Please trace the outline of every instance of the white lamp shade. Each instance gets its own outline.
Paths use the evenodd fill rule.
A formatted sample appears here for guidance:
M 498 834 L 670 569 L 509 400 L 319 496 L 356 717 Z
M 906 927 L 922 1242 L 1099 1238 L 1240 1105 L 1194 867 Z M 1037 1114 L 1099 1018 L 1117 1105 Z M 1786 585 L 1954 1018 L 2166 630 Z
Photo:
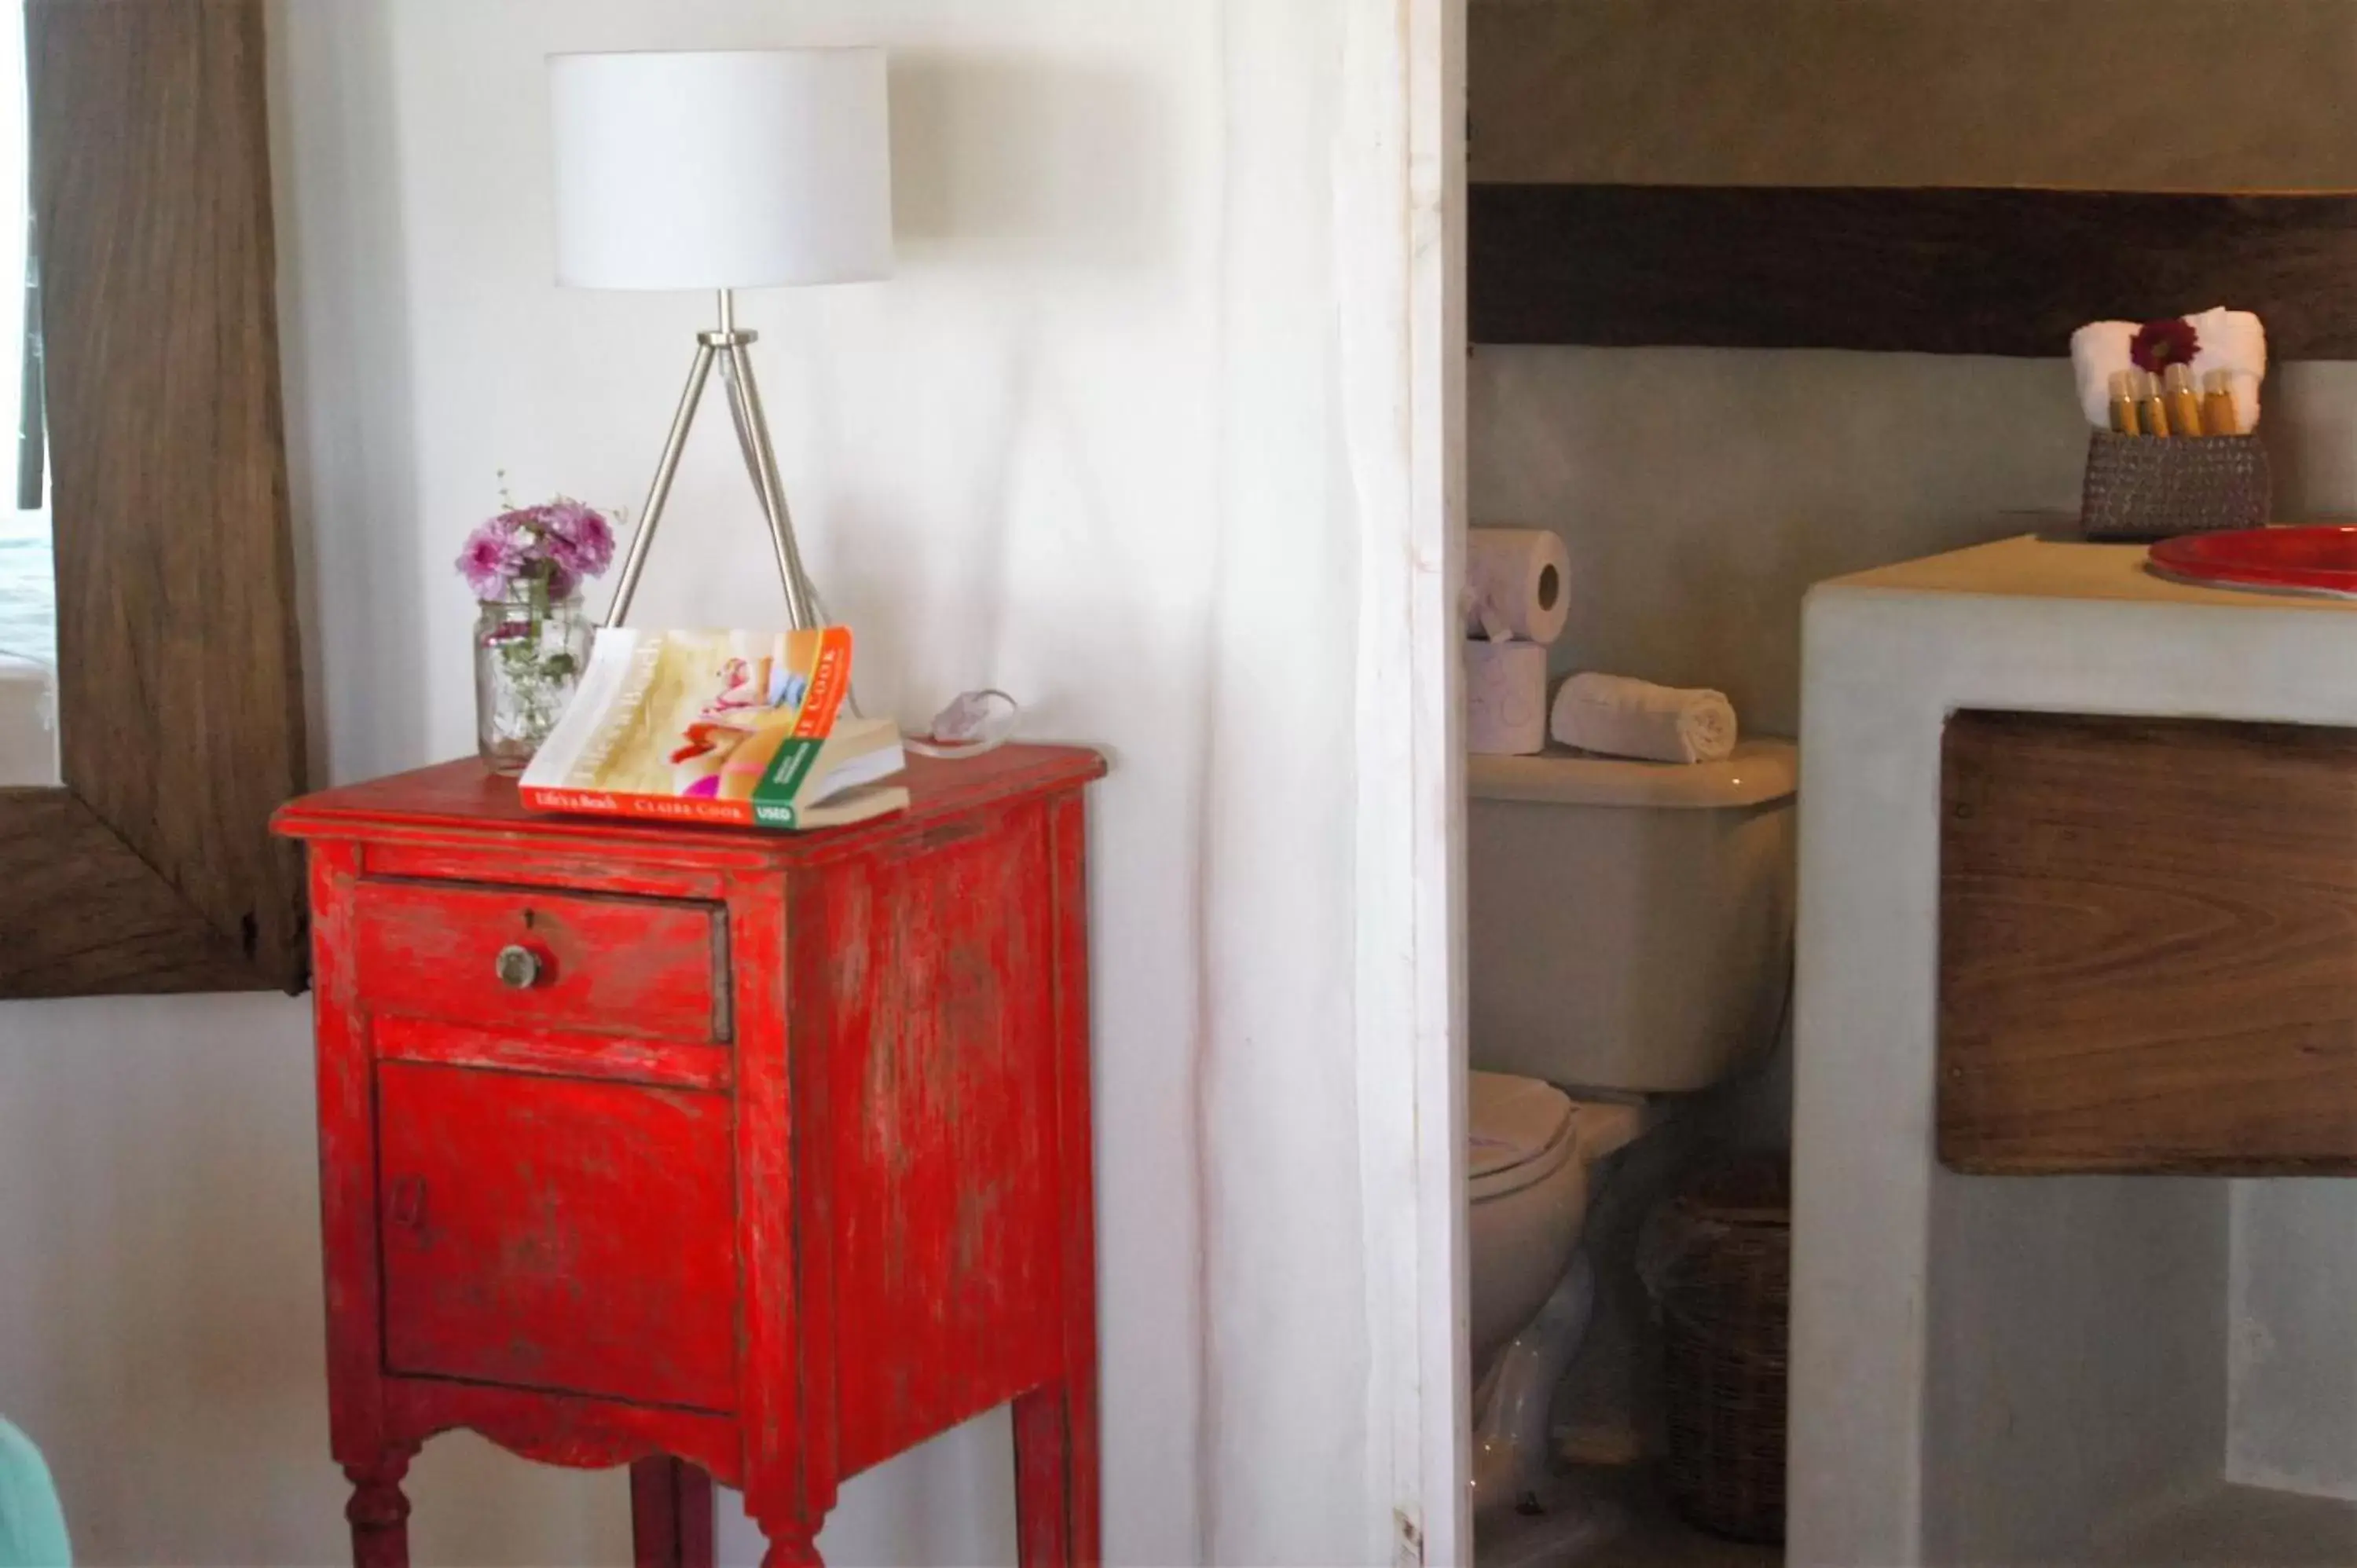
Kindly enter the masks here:
M 880 48 L 758 51 L 577 54 L 551 57 L 559 282 L 568 285 L 630 289 L 718 289 L 847 282 L 889 276 L 893 261 L 886 56 Z

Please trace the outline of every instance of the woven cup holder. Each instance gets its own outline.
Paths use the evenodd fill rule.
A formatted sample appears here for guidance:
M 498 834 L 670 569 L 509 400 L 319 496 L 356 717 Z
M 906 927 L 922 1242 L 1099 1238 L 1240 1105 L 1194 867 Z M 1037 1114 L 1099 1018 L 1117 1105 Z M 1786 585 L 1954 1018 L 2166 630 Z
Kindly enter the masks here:
M 2271 521 L 2271 476 L 2266 451 L 2256 435 L 2148 438 L 2100 430 L 2092 435 L 2085 472 L 2082 520 L 2083 536 L 2093 541 L 2147 542 L 2196 532 L 2257 528 Z

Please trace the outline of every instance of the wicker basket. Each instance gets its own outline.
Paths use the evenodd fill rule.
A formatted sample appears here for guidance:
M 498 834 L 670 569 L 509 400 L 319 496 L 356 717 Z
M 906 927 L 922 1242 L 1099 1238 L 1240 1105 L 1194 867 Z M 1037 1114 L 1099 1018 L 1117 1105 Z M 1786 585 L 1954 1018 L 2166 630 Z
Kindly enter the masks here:
M 1655 1213 L 1646 1244 L 1647 1277 L 1660 1313 L 1664 1353 L 1668 1452 L 1665 1477 L 1672 1503 L 1689 1522 L 1711 1533 L 1744 1541 L 1781 1542 L 1785 1522 L 1787 1354 L 1790 1290 L 1790 1178 L 1784 1163 L 1762 1159 L 1724 1165 L 1697 1179 Z
M 2256 435 L 2152 439 L 2099 430 L 2091 438 L 2084 481 L 2082 530 L 2088 540 L 2144 542 L 2197 532 L 2262 527 L 2271 520 L 2271 477 L 2266 451 Z

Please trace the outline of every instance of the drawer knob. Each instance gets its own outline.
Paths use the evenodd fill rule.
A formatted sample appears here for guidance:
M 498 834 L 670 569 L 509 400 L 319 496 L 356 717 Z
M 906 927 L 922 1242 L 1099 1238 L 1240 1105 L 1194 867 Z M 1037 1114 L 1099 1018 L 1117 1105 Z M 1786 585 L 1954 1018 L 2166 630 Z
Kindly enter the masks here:
M 523 946 L 511 944 L 502 949 L 496 957 L 495 972 L 502 984 L 517 990 L 530 989 L 539 982 L 543 972 L 542 961 L 537 954 Z

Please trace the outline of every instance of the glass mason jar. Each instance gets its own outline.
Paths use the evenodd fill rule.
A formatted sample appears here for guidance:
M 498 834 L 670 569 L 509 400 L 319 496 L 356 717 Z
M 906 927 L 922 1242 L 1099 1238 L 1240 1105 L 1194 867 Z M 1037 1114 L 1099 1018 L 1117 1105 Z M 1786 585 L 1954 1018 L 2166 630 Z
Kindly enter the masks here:
M 507 599 L 481 602 L 474 633 L 479 751 L 483 761 L 497 772 L 521 773 L 563 715 L 587 662 L 595 628 L 577 591 L 561 599 L 544 600 L 529 585 L 521 585 Z

